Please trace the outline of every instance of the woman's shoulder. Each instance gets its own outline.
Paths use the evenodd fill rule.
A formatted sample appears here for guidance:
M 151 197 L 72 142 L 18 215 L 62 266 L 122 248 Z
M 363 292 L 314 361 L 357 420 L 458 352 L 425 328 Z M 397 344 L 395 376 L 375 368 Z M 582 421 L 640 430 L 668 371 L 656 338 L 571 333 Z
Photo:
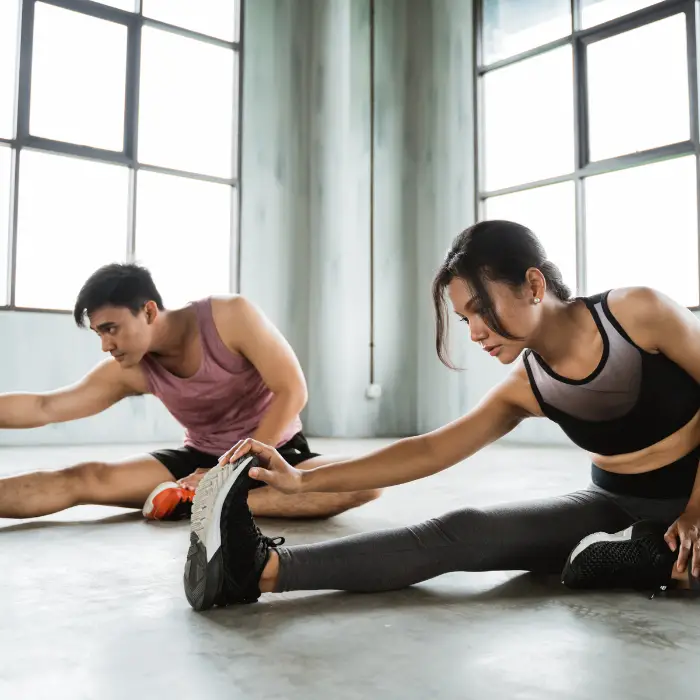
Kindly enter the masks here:
M 617 315 L 621 315 L 630 320 L 639 320 L 647 322 L 655 318 L 671 305 L 679 306 L 660 290 L 651 287 L 640 286 L 636 287 L 623 287 L 610 290 L 607 295 L 606 301 L 610 311 Z
M 622 287 L 611 289 L 606 294 L 609 305 L 625 309 L 629 308 L 639 310 L 647 310 L 669 298 L 659 290 L 648 286 L 635 286 L 633 287 Z
M 613 289 L 608 293 L 606 301 L 609 312 L 635 344 L 648 352 L 654 353 L 659 351 L 658 340 L 661 324 L 670 314 L 688 311 L 661 291 L 651 287 L 639 286 L 637 287 L 624 287 Z

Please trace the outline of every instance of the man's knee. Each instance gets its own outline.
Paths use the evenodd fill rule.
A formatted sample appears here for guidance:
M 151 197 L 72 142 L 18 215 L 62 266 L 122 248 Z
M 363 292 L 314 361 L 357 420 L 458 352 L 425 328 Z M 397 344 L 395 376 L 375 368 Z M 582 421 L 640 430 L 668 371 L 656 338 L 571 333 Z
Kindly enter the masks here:
M 87 462 L 61 470 L 61 473 L 65 480 L 66 487 L 72 495 L 76 504 L 90 502 L 97 495 L 102 494 L 109 484 L 111 468 L 104 462 Z
M 362 505 L 375 500 L 379 498 L 383 492 L 383 489 L 370 489 L 367 490 L 356 492 L 357 499 L 358 505 Z

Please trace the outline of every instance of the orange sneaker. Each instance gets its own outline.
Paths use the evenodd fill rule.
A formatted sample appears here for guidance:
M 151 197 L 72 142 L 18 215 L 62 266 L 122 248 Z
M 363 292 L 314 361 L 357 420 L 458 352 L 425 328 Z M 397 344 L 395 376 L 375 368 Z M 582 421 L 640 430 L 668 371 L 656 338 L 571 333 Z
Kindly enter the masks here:
M 178 520 L 190 517 L 194 495 L 194 491 L 186 489 L 174 482 L 165 482 L 156 487 L 147 498 L 142 510 L 144 517 L 149 520 Z

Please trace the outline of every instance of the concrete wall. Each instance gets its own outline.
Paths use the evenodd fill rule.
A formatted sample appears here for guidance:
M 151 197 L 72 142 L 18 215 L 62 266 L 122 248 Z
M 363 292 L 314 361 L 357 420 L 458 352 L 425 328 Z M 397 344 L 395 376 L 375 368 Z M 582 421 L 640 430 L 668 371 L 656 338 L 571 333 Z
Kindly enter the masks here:
M 448 372 L 435 358 L 430 287 L 432 276 L 454 235 L 474 221 L 471 1 L 377 0 L 375 7 L 374 257 L 375 381 L 383 386 L 382 398 L 369 401 L 364 394 L 370 380 L 370 70 L 370 2 L 259 0 L 247 3 L 243 133 L 242 292 L 259 302 L 287 334 L 297 350 L 309 381 L 310 403 L 305 419 L 309 433 L 342 436 L 409 434 L 434 427 L 458 416 L 467 402 L 468 378 Z M 291 248 L 296 255 L 269 260 L 271 276 L 260 276 L 255 267 L 266 251 Z M 455 344 L 458 357 L 464 353 L 464 343 Z M 275 122 L 262 136 L 260 125 Z
M 311 34 L 312 7 L 309 2 L 263 2 L 246 2 L 244 34 L 245 38 L 243 92 L 241 194 L 241 288 L 255 300 L 278 326 L 295 349 L 303 365 L 307 366 L 309 313 L 308 259 L 310 254 L 309 211 L 309 100 L 308 46 Z

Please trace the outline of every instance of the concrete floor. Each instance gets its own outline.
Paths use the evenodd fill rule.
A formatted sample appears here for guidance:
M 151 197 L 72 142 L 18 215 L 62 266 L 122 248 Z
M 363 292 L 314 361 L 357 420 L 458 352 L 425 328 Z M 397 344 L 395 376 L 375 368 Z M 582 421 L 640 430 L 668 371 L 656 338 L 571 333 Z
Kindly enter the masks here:
M 136 513 L 114 508 L 82 507 L 31 522 L 0 521 L 2 572 L 0 576 L 0 697 L 4 700 L 123 700 L 130 698 L 348 699 L 352 698 L 413 699 L 550 698 L 580 700 L 598 697 L 631 700 L 698 697 L 697 662 L 700 645 L 700 602 L 648 598 L 637 593 L 573 594 L 554 582 L 516 573 L 450 574 L 404 591 L 389 594 L 297 593 L 263 597 L 258 605 L 194 614 L 184 598 L 181 581 L 188 536 L 188 524 L 146 524 Z M 267 535 L 283 534 L 289 543 L 316 541 L 361 531 L 415 522 L 466 503 L 475 505 L 559 493 L 586 485 L 587 465 L 584 456 L 571 450 L 493 447 L 463 465 L 424 481 L 394 488 L 377 501 L 327 522 L 260 521 Z M 0 475 L 131 454 L 135 448 L 102 446 L 73 448 L 0 449 Z M 324 452 L 356 453 L 372 449 L 383 441 L 313 441 L 312 445 Z

